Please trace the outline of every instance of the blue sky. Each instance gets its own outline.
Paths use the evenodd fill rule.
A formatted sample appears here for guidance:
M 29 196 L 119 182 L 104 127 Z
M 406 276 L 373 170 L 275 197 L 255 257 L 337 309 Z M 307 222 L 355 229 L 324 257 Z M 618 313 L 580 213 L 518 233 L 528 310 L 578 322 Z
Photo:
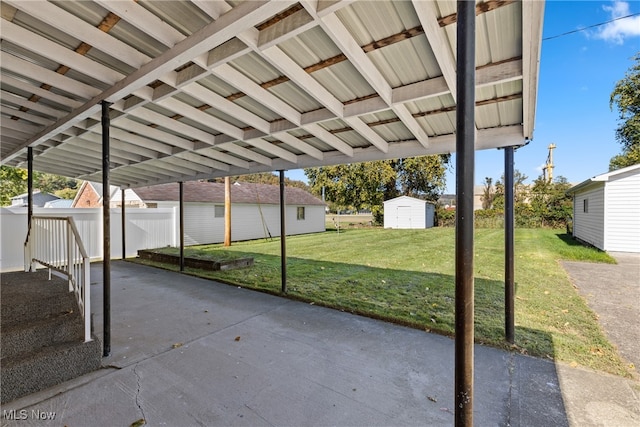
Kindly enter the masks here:
M 617 125 L 617 111 L 610 111 L 609 99 L 615 83 L 622 78 L 633 63 L 631 58 L 640 51 L 640 16 L 618 20 L 605 25 L 584 29 L 623 16 L 640 12 L 640 1 L 546 1 L 543 38 L 552 37 L 576 30 L 585 30 L 542 41 L 536 120 L 533 142 L 515 152 L 515 167 L 532 181 L 541 174 L 548 153 L 547 146 L 553 142 L 557 147 L 554 151 L 554 177 L 561 175 L 573 183 L 578 183 L 592 176 L 607 172 L 610 158 L 619 153 L 621 148 L 614 138 Z M 484 177 L 491 177 L 495 181 L 501 177 L 504 167 L 504 152 L 500 150 L 483 150 L 476 153 L 476 184 L 482 184 Z M 455 193 L 455 156 L 452 167 L 447 176 L 447 193 Z M 307 181 L 301 170 L 287 171 L 287 177 Z

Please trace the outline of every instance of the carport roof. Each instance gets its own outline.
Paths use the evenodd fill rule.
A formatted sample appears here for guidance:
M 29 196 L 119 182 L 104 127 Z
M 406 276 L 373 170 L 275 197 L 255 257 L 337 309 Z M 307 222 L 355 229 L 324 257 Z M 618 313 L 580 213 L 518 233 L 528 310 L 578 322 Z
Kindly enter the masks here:
M 1 34 L 1 164 L 26 167 L 27 147 L 33 147 L 35 170 L 99 182 L 102 168 L 100 111 L 102 100 L 111 103 L 111 183 L 125 187 L 334 164 L 450 152 L 455 151 L 456 65 L 456 3 L 452 1 L 205 1 L 33 1 L 3 0 Z M 535 1 L 489 0 L 477 3 L 476 60 L 476 149 L 520 145 L 533 135 L 544 2 Z

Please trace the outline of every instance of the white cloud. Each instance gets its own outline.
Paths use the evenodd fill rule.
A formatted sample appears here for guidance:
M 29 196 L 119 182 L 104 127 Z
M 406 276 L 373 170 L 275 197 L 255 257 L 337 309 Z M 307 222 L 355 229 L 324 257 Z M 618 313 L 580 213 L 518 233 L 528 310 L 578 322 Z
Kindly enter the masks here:
M 623 44 L 625 38 L 640 36 L 640 16 L 634 16 L 629 18 L 619 19 L 609 23 L 599 28 L 595 33 L 595 37 L 618 44 Z M 628 3 L 623 1 L 613 1 L 612 6 L 603 6 L 604 10 L 610 13 L 611 19 L 620 18 L 631 14 Z

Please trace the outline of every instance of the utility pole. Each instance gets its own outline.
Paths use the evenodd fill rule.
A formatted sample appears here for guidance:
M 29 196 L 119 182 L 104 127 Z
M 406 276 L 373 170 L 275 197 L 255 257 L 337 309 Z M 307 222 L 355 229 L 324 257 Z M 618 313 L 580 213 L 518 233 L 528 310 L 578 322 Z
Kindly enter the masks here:
M 230 177 L 226 175 L 225 180 L 225 209 L 224 213 L 225 221 L 224 244 L 225 248 L 231 246 L 231 192 Z
M 551 143 L 548 147 L 548 156 L 544 167 L 543 168 L 543 179 L 550 184 L 553 180 L 553 170 L 554 166 L 553 161 L 553 151 L 556 147 L 555 143 Z

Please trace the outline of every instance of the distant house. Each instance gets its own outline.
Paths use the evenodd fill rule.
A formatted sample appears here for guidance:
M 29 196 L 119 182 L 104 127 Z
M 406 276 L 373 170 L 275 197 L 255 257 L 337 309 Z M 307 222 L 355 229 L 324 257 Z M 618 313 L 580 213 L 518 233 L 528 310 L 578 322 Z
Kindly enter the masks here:
M 88 181 L 84 181 L 77 193 L 72 203 L 71 207 L 76 208 L 101 208 L 103 201 L 103 184 Z M 118 191 L 118 187 L 111 186 L 111 196 Z
M 383 203 L 384 207 L 384 228 L 413 229 L 421 229 L 434 227 L 435 220 L 435 206 L 431 203 L 424 200 L 406 196 L 401 196 L 396 198 L 388 200 Z
M 573 195 L 573 234 L 576 238 L 592 245 L 602 250 L 626 252 L 640 252 L 640 164 L 602 174 L 586 180 L 568 190 L 567 194 Z
M 279 186 L 248 183 L 237 183 L 231 186 L 231 214 L 232 240 L 237 241 L 280 236 L 280 207 Z M 224 238 L 224 183 L 189 181 L 184 183 L 184 217 L 185 245 L 223 242 Z M 325 231 L 325 203 L 304 190 L 288 186 L 285 193 L 286 209 L 286 235 L 292 235 Z M 179 208 L 179 184 L 172 183 L 132 189 L 130 193 L 125 192 L 125 207 L 135 206 L 143 208 Z M 112 206 L 122 206 L 121 192 L 117 191 L 111 198 Z
M 51 201 L 45 203 L 44 208 L 71 208 L 72 206 L 73 200 L 71 199 L 59 199 Z
M 48 202 L 60 199 L 60 198 L 52 194 L 48 193 L 43 193 L 38 190 L 34 190 L 32 197 L 34 207 L 43 207 Z M 25 193 L 11 198 L 11 207 L 24 207 L 28 206 L 28 193 Z
M 485 185 L 474 185 L 473 190 L 473 207 L 474 211 L 483 209 L 483 201 L 485 194 Z M 456 204 L 457 198 L 455 194 L 442 194 L 438 200 L 438 204 L 448 209 L 451 208 L 455 208 Z M 495 185 L 491 189 L 493 194 L 495 194 Z

